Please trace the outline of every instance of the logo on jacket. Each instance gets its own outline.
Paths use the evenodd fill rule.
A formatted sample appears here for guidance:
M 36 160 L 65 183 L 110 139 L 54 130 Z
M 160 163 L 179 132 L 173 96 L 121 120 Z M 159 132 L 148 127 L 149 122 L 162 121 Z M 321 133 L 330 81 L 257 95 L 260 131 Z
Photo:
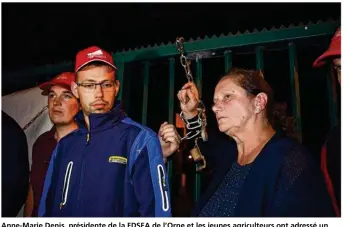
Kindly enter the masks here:
M 109 163 L 116 163 L 123 164 L 127 164 L 127 158 L 126 158 L 119 156 L 110 156 L 109 159 Z

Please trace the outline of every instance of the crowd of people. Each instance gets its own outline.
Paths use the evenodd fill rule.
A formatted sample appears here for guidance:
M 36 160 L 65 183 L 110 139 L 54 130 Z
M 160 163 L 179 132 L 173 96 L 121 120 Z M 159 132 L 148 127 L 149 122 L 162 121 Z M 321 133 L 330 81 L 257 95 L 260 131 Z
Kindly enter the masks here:
M 13 217 L 17 215 L 23 204 L 25 204 L 24 217 L 172 217 L 171 198 L 166 165 L 167 160 L 179 149 L 182 139 L 174 125 L 164 122 L 157 132 L 133 120 L 126 114 L 117 98 L 120 88 L 115 64 L 111 54 L 95 45 L 77 52 L 74 72 L 62 72 L 51 80 L 40 85 L 43 96 L 47 96 L 49 117 L 54 125 L 51 130 L 39 136 L 33 146 L 31 171 L 29 171 L 28 150 L 25 134 L 18 124 L 4 112 L 2 112 L 3 145 L 2 150 L 2 217 Z M 322 150 L 320 166 L 314 159 L 309 151 L 303 145 L 277 129 L 272 118 L 273 102 L 273 90 L 264 77 L 261 71 L 238 68 L 233 68 L 218 81 L 215 87 L 212 110 L 216 117 L 219 133 L 227 136 L 223 137 L 208 132 L 209 137 L 208 141 L 198 140 L 199 146 L 208 163 L 214 170 L 212 180 L 192 210 L 191 216 L 196 217 L 325 217 L 340 216 L 341 198 L 341 173 L 340 122 L 328 136 Z M 200 94 L 194 82 L 188 82 L 178 92 L 177 96 L 186 126 L 202 121 L 199 111 Z M 329 49 L 314 62 L 314 68 L 329 64 L 336 70 L 337 80 L 341 83 L 341 29 L 334 34 Z

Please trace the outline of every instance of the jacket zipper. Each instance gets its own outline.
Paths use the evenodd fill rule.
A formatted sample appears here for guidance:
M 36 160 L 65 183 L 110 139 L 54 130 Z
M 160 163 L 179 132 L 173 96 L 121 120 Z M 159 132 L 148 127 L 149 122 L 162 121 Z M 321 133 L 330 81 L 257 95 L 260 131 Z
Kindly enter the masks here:
M 82 180 L 84 172 L 84 164 L 85 154 L 87 151 L 88 146 L 90 141 L 90 131 L 88 130 L 86 137 L 85 151 L 84 151 L 82 159 L 82 164 L 80 176 L 79 189 L 77 203 L 77 211 L 79 210 L 80 196 L 83 183 Z
M 73 162 L 71 161 L 70 161 L 67 166 L 65 174 L 63 188 L 62 192 L 62 196 L 60 206 L 60 211 L 66 203 L 67 201 L 69 188 L 71 176 L 73 166 Z

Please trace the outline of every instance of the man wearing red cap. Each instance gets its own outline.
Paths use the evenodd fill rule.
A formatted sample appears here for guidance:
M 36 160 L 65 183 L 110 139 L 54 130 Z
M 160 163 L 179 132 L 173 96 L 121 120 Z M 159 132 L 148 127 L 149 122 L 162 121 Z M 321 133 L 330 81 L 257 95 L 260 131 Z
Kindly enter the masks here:
M 52 80 L 42 84 L 39 86 L 42 91 L 42 95 L 48 96 L 48 111 L 50 119 L 54 125 L 51 130 L 46 132 L 39 136 L 33 145 L 32 154 L 32 164 L 29 189 L 25 209 L 24 216 L 28 216 L 37 217 L 39 204 L 43 188 L 46 173 L 51 156 L 58 141 L 73 130 L 77 129 L 77 125 L 73 118 L 79 110 L 79 103 L 76 97 L 71 93 L 71 84 L 75 79 L 75 74 L 71 72 L 65 72 L 56 76 Z
M 321 167 L 324 174 L 328 190 L 329 190 L 332 202 L 337 216 L 340 216 L 341 196 L 341 128 L 340 123 L 337 124 L 328 136 L 326 141 L 322 149 L 321 156 Z M 341 27 L 336 32 L 332 38 L 329 48 L 314 62 L 314 67 L 321 67 L 327 63 L 331 63 L 336 72 L 339 84 L 341 84 Z
M 120 86 L 116 76 L 117 69 L 110 53 L 96 46 L 92 46 L 77 53 L 75 68 L 76 77 L 72 87 L 73 94 L 79 99 L 82 109 L 75 118 L 79 128 L 62 139 L 57 146 L 52 156 L 45 182 L 43 194 L 40 204 L 39 216 L 62 217 L 123 217 L 146 216 L 166 217 L 171 216 L 170 198 L 166 172 L 163 160 L 161 145 L 157 135 L 150 129 L 131 120 L 124 112 L 121 107 L 120 102 L 116 99 Z

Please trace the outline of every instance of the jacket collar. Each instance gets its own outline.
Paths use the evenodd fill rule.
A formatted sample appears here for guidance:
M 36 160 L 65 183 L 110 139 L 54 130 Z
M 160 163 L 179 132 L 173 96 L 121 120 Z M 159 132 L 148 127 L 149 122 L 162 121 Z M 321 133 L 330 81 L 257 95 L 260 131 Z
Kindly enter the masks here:
M 113 127 L 114 126 L 120 122 L 125 116 L 125 114 L 121 106 L 121 105 L 120 101 L 116 100 L 114 104 L 114 106 L 109 112 L 103 113 L 94 113 L 89 115 L 90 131 L 90 132 L 94 132 L 106 130 Z M 75 119 L 78 125 L 81 132 L 83 133 L 87 133 L 88 129 L 85 122 L 83 111 L 82 110 L 76 115 Z

